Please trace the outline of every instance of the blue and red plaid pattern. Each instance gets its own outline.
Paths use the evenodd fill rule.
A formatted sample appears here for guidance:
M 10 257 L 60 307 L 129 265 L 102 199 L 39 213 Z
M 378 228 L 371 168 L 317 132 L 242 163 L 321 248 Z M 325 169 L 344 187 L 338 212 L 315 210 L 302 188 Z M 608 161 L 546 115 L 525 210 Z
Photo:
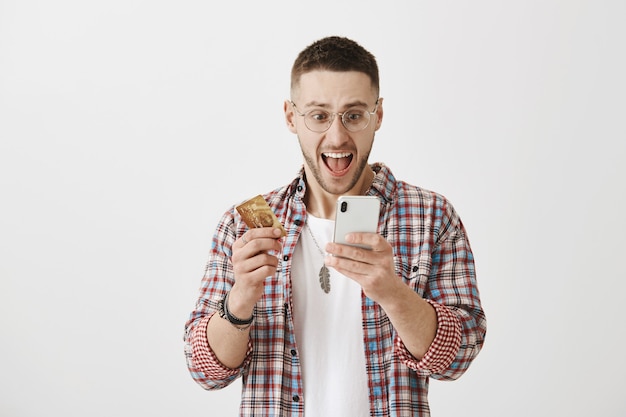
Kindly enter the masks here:
M 362 296 L 362 310 L 365 351 L 370 394 L 370 415 L 374 417 L 403 416 L 429 416 L 428 395 L 428 378 L 454 380 L 462 375 L 482 348 L 486 332 L 486 320 L 481 304 L 476 281 L 473 256 L 462 222 L 452 206 L 443 196 L 397 180 L 384 164 L 372 164 L 376 175 L 368 194 L 378 196 L 381 203 L 381 215 L 378 230 L 394 248 L 396 271 L 408 285 L 435 308 L 438 321 L 436 337 L 421 361 L 413 357 L 398 336 L 383 309 L 369 298 Z M 231 255 L 233 242 L 247 230 L 233 207 L 223 215 L 214 236 L 196 307 L 185 326 L 185 351 L 188 368 L 194 380 L 207 390 L 220 389 L 242 376 L 241 416 L 303 416 L 303 387 L 293 324 L 291 288 L 291 259 L 306 220 L 306 210 L 303 200 L 306 189 L 303 168 L 293 183 L 264 195 L 288 233 L 283 242 L 282 258 L 274 278 L 266 281 L 264 295 L 255 308 L 255 322 L 251 328 L 247 358 L 237 370 L 222 365 L 211 350 L 206 337 L 206 327 L 210 318 L 217 310 L 217 305 L 234 283 Z

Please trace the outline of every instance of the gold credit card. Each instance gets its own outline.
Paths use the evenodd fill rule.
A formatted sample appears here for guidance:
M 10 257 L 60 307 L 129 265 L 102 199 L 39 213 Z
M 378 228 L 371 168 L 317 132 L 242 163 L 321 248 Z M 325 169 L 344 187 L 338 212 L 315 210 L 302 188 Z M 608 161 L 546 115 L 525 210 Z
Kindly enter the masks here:
M 283 226 L 277 218 L 266 201 L 261 195 L 258 195 L 236 206 L 236 209 L 241 216 L 243 220 L 249 228 L 270 227 L 275 227 L 281 229 L 282 232 L 282 236 L 286 236 L 286 231 Z

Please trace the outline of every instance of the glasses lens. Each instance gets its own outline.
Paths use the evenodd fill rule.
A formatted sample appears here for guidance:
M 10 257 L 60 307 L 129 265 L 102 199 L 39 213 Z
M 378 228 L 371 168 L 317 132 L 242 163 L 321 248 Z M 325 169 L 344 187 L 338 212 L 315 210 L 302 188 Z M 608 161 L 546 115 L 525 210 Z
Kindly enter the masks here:
M 343 113 L 342 117 L 342 121 L 347 130 L 355 132 L 365 129 L 369 123 L 370 118 L 370 114 L 368 111 L 355 109 L 351 109 Z
M 334 117 L 328 112 L 321 110 L 314 110 L 309 112 L 305 116 L 305 123 L 307 127 L 311 130 L 315 132 L 323 132 L 327 130 L 330 126 Z

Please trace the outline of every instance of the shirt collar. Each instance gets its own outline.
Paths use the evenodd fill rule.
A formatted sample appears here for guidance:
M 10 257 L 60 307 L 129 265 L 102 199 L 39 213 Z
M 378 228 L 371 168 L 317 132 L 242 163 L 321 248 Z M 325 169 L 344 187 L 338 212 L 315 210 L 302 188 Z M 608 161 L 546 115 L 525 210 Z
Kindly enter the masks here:
M 397 183 L 395 177 L 389 168 L 383 163 L 377 162 L 369 165 L 375 174 L 372 184 L 367 193 L 369 195 L 378 195 L 387 203 L 391 202 L 397 186 Z M 297 196 L 302 199 L 305 195 L 306 189 L 304 166 L 301 166 L 296 177 L 289 186 L 288 195 Z

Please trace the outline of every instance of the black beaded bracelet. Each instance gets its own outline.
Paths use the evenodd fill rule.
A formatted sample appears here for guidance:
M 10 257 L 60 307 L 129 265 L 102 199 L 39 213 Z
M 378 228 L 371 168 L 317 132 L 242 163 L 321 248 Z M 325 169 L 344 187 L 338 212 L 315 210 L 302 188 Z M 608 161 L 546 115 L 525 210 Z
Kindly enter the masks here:
M 232 324 L 236 326 L 246 326 L 242 330 L 247 328 L 252 323 L 254 319 L 254 314 L 249 319 L 243 320 L 235 316 L 229 311 L 228 306 L 228 302 L 229 292 L 218 304 L 220 317 L 224 318 Z

